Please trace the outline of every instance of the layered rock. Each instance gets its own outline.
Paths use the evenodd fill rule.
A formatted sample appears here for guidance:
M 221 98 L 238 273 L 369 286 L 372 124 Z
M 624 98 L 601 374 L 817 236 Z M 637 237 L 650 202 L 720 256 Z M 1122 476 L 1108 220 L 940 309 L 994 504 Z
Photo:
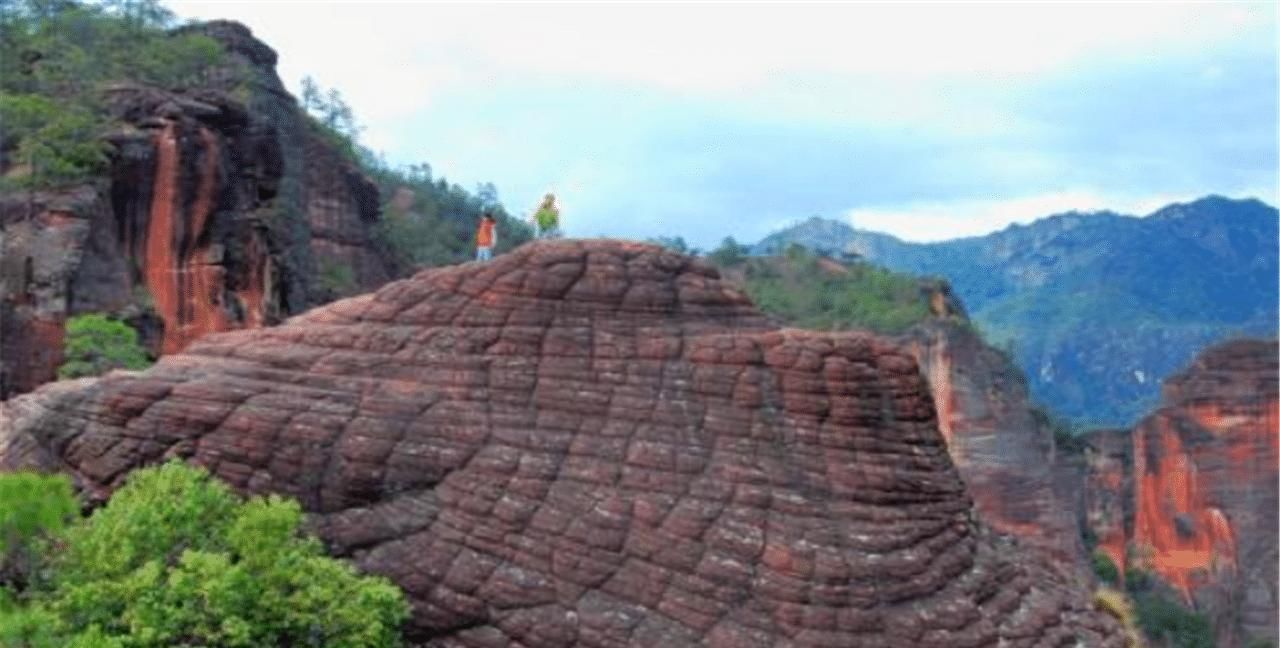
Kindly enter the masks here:
M 989 646 L 1124 645 L 1112 621 L 1088 608 L 1088 595 L 1046 563 L 984 530 L 945 447 L 928 388 L 910 354 L 894 342 L 863 333 L 819 333 L 779 328 L 701 262 L 646 245 L 599 241 L 535 242 L 492 262 L 429 270 L 366 295 L 312 311 L 275 328 L 210 335 L 145 372 L 51 385 L 0 407 L 0 467 L 39 466 L 72 472 L 84 491 L 101 499 L 133 468 L 177 456 L 198 464 L 247 492 L 282 492 L 298 498 L 331 551 L 398 582 L 414 604 L 410 638 L 437 646 Z
M 939 430 L 947 442 L 951 457 L 985 521 L 998 531 L 1010 534 L 1062 561 L 1075 562 L 1083 555 L 1075 503 L 1067 500 L 1071 491 L 1057 488 L 1057 470 L 1062 463 L 1055 448 L 1053 433 L 1044 417 L 1032 408 L 1021 372 L 1008 357 L 986 344 L 948 303 L 941 292 L 934 292 L 930 299 L 936 317 L 912 328 L 902 339 L 926 377 L 937 412 Z
M 379 216 L 378 189 L 308 123 L 275 74 L 275 53 L 237 23 L 215 22 L 193 27 L 222 42 L 229 55 L 226 67 L 208 70 L 206 85 L 179 93 L 124 83 L 105 88 L 107 107 L 122 126 L 107 136 L 114 148 L 107 178 L 58 192 L 10 192 L 0 197 L 0 396 L 25 392 L 53 378 L 60 361 L 62 328 L 68 316 L 91 311 L 107 311 L 142 323 L 156 353 L 175 353 L 206 333 L 269 324 L 338 296 L 319 279 L 325 268 L 348 267 L 356 288 L 371 289 L 401 272 L 373 235 Z
M 1199 355 L 1189 368 L 1165 381 L 1163 406 L 1142 420 L 1129 434 L 1110 432 L 1089 438 L 1093 448 L 1089 481 L 1089 517 L 1102 549 L 1121 567 L 1149 570 L 1183 594 L 1186 602 L 1212 617 L 1221 646 L 1243 645 L 1250 636 L 1277 639 L 1277 523 L 1280 420 L 1277 395 L 1277 345 L 1275 341 L 1239 340 L 1214 346 Z

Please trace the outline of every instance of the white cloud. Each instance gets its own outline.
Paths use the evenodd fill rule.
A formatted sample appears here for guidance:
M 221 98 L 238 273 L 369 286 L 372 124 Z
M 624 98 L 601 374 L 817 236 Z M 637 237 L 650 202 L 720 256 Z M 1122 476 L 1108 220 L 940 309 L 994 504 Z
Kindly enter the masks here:
M 341 91 L 366 129 L 363 140 L 395 163 L 430 161 L 436 173 L 465 186 L 492 180 L 515 212 L 532 206 L 547 189 L 561 190 L 580 219 L 585 234 L 652 228 L 654 234 L 678 234 L 693 216 L 716 227 L 716 234 L 756 230 L 779 210 L 753 215 L 725 207 L 726 194 L 792 190 L 741 177 L 740 171 L 798 166 L 831 184 L 850 183 L 849 195 L 823 205 L 851 204 L 863 176 L 905 197 L 852 211 L 856 225 L 919 241 L 978 234 L 1059 211 L 1105 208 L 1143 214 L 1169 201 L 1228 189 L 1160 178 L 1146 182 L 1148 164 L 1123 179 L 1099 170 L 1146 155 L 1174 169 L 1231 168 L 1235 146 L 1213 161 L 1200 162 L 1137 142 L 1088 143 L 1079 155 L 1065 155 L 1080 137 L 1129 107 L 1101 101 L 1087 120 L 1069 110 L 1046 119 L 1012 98 L 1034 96 L 1054 106 L 1074 97 L 1037 94 L 1056 78 L 1127 66 L 1139 71 L 1169 60 L 1195 61 L 1189 79 L 1213 88 L 1241 75 L 1213 54 L 1226 50 L 1275 53 L 1276 6 L 1268 3 L 1027 3 L 582 4 L 170 0 L 181 17 L 239 19 L 280 53 L 279 73 L 292 89 L 304 74 Z M 732 141 L 765 143 L 711 150 L 691 162 L 677 141 L 656 141 L 674 115 L 695 112 L 706 126 L 733 123 Z M 865 159 L 822 156 L 843 142 L 808 143 L 794 150 L 757 136 L 780 127 L 802 139 L 806 128 L 850 141 L 872 132 L 878 140 L 861 149 L 845 142 L 846 150 L 869 151 Z M 1009 186 L 1027 194 L 978 200 L 912 202 L 909 196 L 1006 192 Z M 813 213 L 812 196 L 795 195 L 793 217 Z M 578 110 L 586 89 L 616 98 Z M 1188 132 L 1155 122 L 1176 143 Z M 1093 96 L 1110 97 L 1114 92 L 1077 83 Z M 1035 193 L 1061 184 L 1079 189 Z M 1168 187 L 1191 188 L 1186 193 L 1159 193 Z M 1161 101 L 1161 87 L 1151 87 L 1152 101 Z M 619 223 L 620 211 L 638 215 Z M 813 169 L 812 161 L 837 163 Z

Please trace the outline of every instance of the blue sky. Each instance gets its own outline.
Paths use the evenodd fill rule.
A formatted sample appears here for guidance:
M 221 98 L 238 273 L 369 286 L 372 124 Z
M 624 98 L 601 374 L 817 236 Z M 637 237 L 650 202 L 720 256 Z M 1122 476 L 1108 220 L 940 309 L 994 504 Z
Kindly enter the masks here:
M 362 139 L 394 164 L 422 162 L 465 188 L 492 181 L 509 212 L 528 212 L 546 190 L 560 195 L 567 231 L 573 236 L 683 236 L 696 246 L 713 247 L 727 234 L 747 242 L 815 213 L 920 242 L 980 234 L 1061 211 L 1108 209 L 1143 215 L 1167 203 L 1212 193 L 1277 202 L 1277 17 L 1274 3 L 878 4 L 678 4 L 294 2 L 170 2 L 180 17 L 238 19 L 280 53 L 279 75 L 295 93 L 304 74 L 341 91 L 365 127 Z

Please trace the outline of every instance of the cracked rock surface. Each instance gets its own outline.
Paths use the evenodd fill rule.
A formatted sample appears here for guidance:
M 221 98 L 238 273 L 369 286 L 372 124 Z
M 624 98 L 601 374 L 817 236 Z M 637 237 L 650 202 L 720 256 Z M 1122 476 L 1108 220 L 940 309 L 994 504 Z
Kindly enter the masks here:
M 648 245 L 597 240 L 535 242 L 488 263 L 428 270 L 370 294 L 321 307 L 275 328 L 211 335 L 141 373 L 56 384 L 0 405 L 0 469 L 33 466 L 70 472 L 88 494 L 102 499 L 134 468 L 177 456 L 199 464 L 246 492 L 280 492 L 299 499 L 332 552 L 399 583 L 414 604 L 409 639 L 430 646 L 938 646 L 1123 646 L 1116 624 L 1089 608 L 1088 593 L 1063 570 L 984 530 L 946 450 L 926 383 L 909 353 L 888 340 L 864 333 L 820 333 L 780 328 L 702 262 Z

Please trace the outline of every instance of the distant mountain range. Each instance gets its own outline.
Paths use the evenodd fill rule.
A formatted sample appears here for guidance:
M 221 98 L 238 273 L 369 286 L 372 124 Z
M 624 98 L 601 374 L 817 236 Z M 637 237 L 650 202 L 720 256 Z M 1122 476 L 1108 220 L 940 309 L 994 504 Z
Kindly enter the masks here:
M 1171 204 L 1143 218 L 1109 212 L 1056 214 L 1027 225 L 1014 225 L 988 235 L 927 244 L 908 243 L 886 234 L 859 230 L 840 222 L 815 217 L 767 237 L 751 249 L 753 254 L 775 254 L 794 242 L 827 253 L 854 254 L 893 270 L 947 278 L 990 342 L 1010 349 L 1027 375 L 1033 396 L 1059 413 L 1090 426 L 1128 425 L 1158 402 L 1160 380 L 1187 364 L 1198 351 L 1218 340 L 1238 336 L 1276 336 L 1278 325 L 1278 210 L 1255 199 L 1239 200 L 1210 196 L 1188 203 Z

